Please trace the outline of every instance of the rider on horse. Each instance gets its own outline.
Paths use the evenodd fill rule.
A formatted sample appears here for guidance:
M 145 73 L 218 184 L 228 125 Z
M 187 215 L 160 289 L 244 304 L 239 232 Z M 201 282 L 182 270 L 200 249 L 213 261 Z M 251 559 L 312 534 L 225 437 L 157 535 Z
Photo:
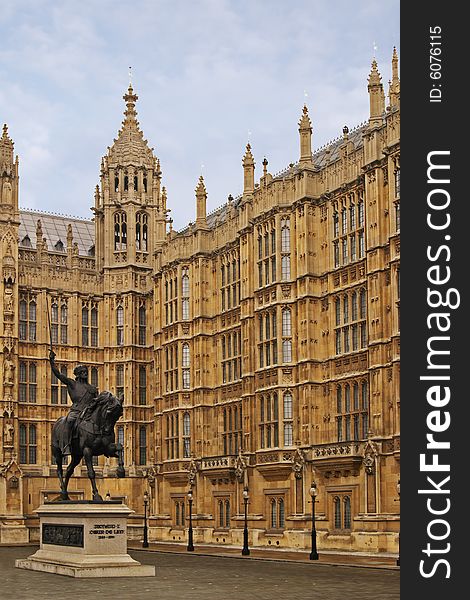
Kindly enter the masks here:
M 80 365 L 74 369 L 75 380 L 68 378 L 60 372 L 55 363 L 55 354 L 51 349 L 49 356 L 52 371 L 57 378 L 67 386 L 67 391 L 72 403 L 70 410 L 65 420 L 61 438 L 61 448 L 62 454 L 71 454 L 72 435 L 78 418 L 82 418 L 89 412 L 91 412 L 97 403 L 98 391 L 96 387 L 88 383 L 88 370 L 86 366 Z

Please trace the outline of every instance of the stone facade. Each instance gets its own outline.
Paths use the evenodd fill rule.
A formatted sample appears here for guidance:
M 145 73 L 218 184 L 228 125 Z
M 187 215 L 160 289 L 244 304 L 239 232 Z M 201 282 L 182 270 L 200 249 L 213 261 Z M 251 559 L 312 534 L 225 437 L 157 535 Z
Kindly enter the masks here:
M 399 527 L 398 493 L 400 449 L 399 349 L 400 181 L 398 59 L 394 50 L 388 101 L 374 60 L 368 80 L 370 107 L 368 121 L 312 154 L 312 124 L 306 106 L 299 121 L 300 157 L 280 174 L 271 175 L 265 158 L 261 177 L 255 183 L 255 161 L 249 143 L 243 158 L 243 193 L 209 215 L 206 211 L 207 194 L 202 176 L 196 186 L 196 221 L 177 233 L 172 227 L 159 162 L 140 131 L 135 109 L 137 98 L 131 85 L 124 97 L 126 108 L 121 130 L 101 162 L 100 184 L 95 191 L 94 220 L 88 221 L 18 209 L 18 162 L 5 125 L 0 142 L 0 232 L 2 317 L 0 327 L 3 356 L 0 367 L 0 517 L 3 542 L 25 531 L 37 540 L 39 526 L 33 510 L 58 491 L 50 447 L 52 423 L 65 412 L 65 389 L 50 376 L 48 309 L 57 364 L 70 375 L 77 363 L 87 364 L 92 381 L 102 389 L 124 394 L 124 415 L 118 424 L 118 437 L 125 447 L 126 479 L 115 478 L 116 461 L 100 457 L 96 467 L 100 491 L 122 499 L 137 513 L 129 522 L 131 535 L 141 535 L 144 490 L 150 493 L 150 540 L 186 541 L 188 518 L 187 490 L 192 485 L 194 542 L 243 543 L 243 488 L 249 488 L 248 520 L 251 545 L 308 548 L 310 541 L 312 480 L 317 484 L 316 513 L 319 548 L 395 552 Z M 89 497 L 90 486 L 84 466 L 70 482 L 72 497 Z

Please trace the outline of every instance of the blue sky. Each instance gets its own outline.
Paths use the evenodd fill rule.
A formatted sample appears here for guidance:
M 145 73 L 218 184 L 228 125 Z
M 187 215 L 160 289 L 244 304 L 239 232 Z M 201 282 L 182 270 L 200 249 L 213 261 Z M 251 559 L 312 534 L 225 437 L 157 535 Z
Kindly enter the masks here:
M 128 85 L 128 67 L 132 65 L 134 89 L 139 96 L 137 107 L 141 128 L 160 161 L 175 229 L 180 229 L 195 218 L 195 189 L 201 169 L 207 186 L 209 212 L 241 192 L 243 182 L 241 160 L 249 137 L 256 163 L 256 178 L 260 177 L 264 155 L 269 161 L 268 170 L 274 174 L 299 158 L 298 122 L 305 99 L 313 122 L 313 149 L 340 135 L 345 124 L 351 128 L 368 118 L 367 78 L 374 53 L 387 91 L 393 46 L 399 50 L 399 0 L 370 1 L 316 0 L 112 0 L 3 0 L 0 15 L 0 122 L 6 122 L 20 158 L 20 206 L 90 218 L 94 186 L 98 183 L 100 161 L 120 128 L 124 106 L 122 96 Z

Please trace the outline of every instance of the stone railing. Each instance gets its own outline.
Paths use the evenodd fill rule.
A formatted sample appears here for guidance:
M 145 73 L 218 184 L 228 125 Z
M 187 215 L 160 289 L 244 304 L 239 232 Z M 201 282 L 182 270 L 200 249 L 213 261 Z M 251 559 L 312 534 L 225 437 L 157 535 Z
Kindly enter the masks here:
M 231 468 L 235 468 L 235 464 L 236 456 L 218 456 L 216 457 L 208 457 L 201 459 L 200 464 L 201 470 L 205 470 Z

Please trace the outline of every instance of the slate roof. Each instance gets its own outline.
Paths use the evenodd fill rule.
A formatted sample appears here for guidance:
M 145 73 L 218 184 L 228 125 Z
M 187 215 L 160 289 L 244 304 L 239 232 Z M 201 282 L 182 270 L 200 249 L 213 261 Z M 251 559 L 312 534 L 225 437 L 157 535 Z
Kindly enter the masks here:
M 79 255 L 88 255 L 89 248 L 94 245 L 95 231 L 95 225 L 93 221 L 70 216 L 54 214 L 25 209 L 20 209 L 19 243 L 20 247 L 28 247 L 26 236 L 30 239 L 32 248 L 36 248 L 36 234 L 37 220 L 41 221 L 43 236 L 46 238 L 49 251 L 54 251 L 56 243 L 60 240 L 63 244 L 66 252 L 67 242 L 67 232 L 68 224 L 72 225 L 73 241 L 78 243 L 79 251 Z

